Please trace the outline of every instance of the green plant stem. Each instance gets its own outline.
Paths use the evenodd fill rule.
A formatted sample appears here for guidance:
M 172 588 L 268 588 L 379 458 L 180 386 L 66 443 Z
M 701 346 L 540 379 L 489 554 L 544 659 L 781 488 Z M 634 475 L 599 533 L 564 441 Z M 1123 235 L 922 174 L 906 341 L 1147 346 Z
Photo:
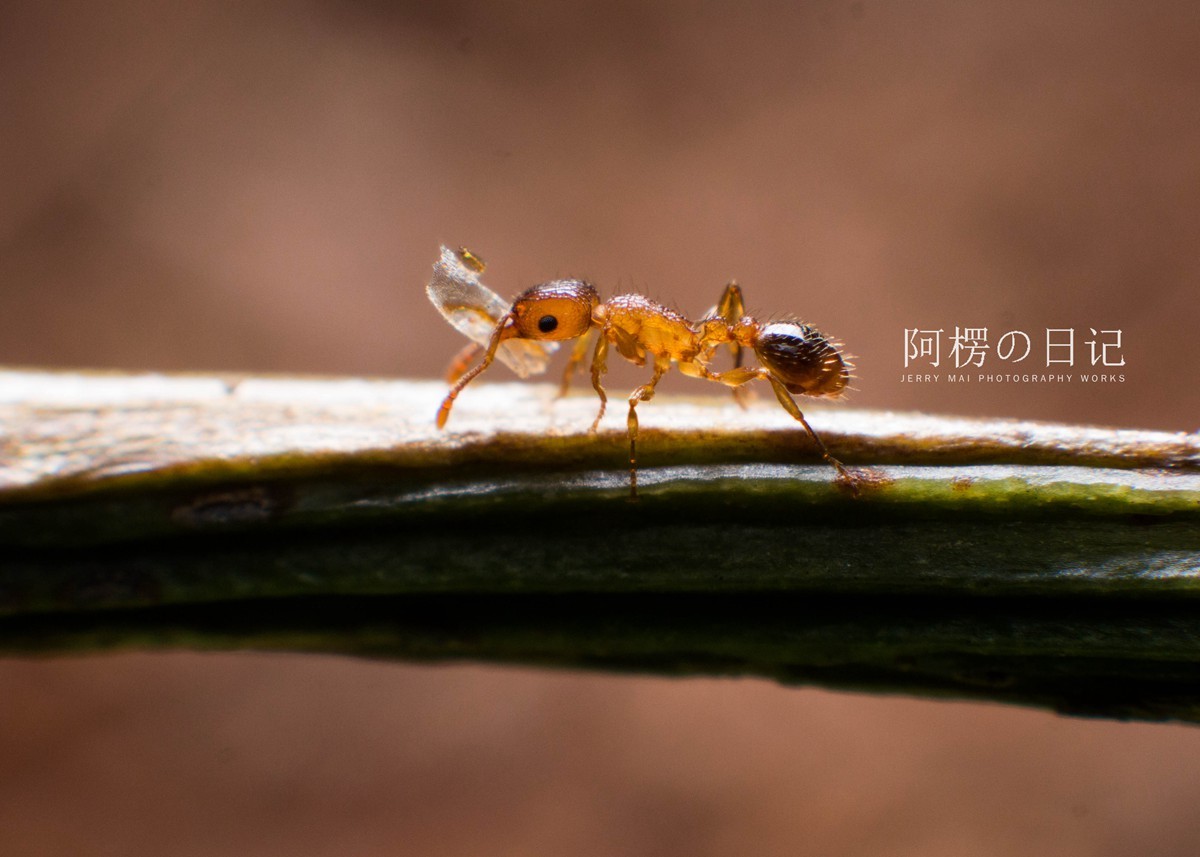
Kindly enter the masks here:
M 629 504 L 623 412 L 588 436 L 595 401 L 583 395 L 552 404 L 546 387 L 482 384 L 456 406 L 448 432 L 437 432 L 431 420 L 445 388 L 439 383 L 24 372 L 0 372 L 0 650 L 16 654 L 163 647 L 299 650 L 420 659 L 468 659 L 654 672 L 768 675 L 786 682 L 1007 701 L 1106 716 L 1196 720 L 1200 713 L 1200 450 L 1197 436 L 814 408 L 805 411 L 834 454 L 871 475 L 857 497 L 838 486 L 795 422 L 767 402 L 742 412 L 728 400 L 658 400 L 642 408 L 640 503 Z

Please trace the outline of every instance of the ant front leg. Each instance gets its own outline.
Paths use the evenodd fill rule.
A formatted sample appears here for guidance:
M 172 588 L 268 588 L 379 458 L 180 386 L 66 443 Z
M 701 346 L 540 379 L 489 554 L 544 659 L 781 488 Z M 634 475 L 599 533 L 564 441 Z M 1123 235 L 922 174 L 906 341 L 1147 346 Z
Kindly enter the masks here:
M 801 423 L 818 447 L 824 459 L 836 469 L 841 480 L 852 487 L 857 486 L 857 480 L 841 462 L 830 454 L 824 443 L 805 418 L 794 398 L 782 382 L 765 370 L 758 370 L 764 372 L 773 389 L 778 400 L 788 413 Z
M 670 367 L 670 358 L 660 357 L 655 359 L 654 373 L 650 381 L 646 384 L 635 389 L 629 398 L 629 410 L 627 420 L 627 428 L 630 445 L 630 501 L 637 501 L 636 443 L 639 425 L 636 410 L 637 404 L 642 401 L 649 401 L 655 395 L 655 387 L 662 377 Z
M 444 428 L 448 419 L 455 400 L 464 388 L 476 377 L 489 367 L 495 358 L 498 347 L 506 336 L 511 335 L 513 316 L 511 313 L 502 318 L 497 325 L 490 339 L 484 358 L 476 367 L 462 375 L 454 385 L 441 404 L 436 416 L 436 424 L 439 429 Z
M 595 434 L 606 410 L 607 397 L 601 382 L 602 376 L 606 373 L 607 367 L 606 361 L 608 345 L 607 330 L 601 329 L 593 355 L 591 367 L 591 378 L 593 387 L 600 399 L 600 409 L 589 431 Z
M 570 357 L 565 367 L 558 395 L 559 399 L 566 396 L 572 379 L 578 367 L 584 361 L 590 341 L 591 330 L 578 339 L 572 349 Z

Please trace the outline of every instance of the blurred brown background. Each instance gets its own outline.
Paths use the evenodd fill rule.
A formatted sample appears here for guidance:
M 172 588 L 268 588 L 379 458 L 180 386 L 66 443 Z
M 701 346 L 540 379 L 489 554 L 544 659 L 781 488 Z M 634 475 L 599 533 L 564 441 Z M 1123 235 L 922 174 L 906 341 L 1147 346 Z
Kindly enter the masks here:
M 421 293 L 440 242 L 468 245 L 489 261 L 488 283 L 505 294 L 559 274 L 587 275 L 606 293 L 633 288 L 698 315 L 735 276 L 756 312 L 798 314 L 845 340 L 860 364 L 855 405 L 1187 430 L 1200 426 L 1195 372 L 1200 354 L 1200 8 L 1194 4 L 720 3 L 387 3 L 382 1 L 0 4 L 0 363 L 175 370 L 271 371 L 435 377 L 461 343 Z M 1196 854 L 1200 731 L 1181 727 L 1088 722 L 995 707 L 834 695 L 749 681 L 665 681 L 469 667 L 425 668 L 303 657 L 135 655 L 0 665 L 0 854 L 528 854 Z M 1123 329 L 1123 385 L 903 385 L 903 329 L 958 326 L 1030 332 L 1036 364 L 1045 327 Z

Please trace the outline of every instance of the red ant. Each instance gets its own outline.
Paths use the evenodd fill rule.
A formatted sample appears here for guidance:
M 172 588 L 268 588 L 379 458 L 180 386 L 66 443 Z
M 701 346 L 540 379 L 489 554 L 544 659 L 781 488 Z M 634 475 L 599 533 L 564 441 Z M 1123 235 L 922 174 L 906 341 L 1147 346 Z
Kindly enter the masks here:
M 437 411 L 437 427 L 444 428 L 458 394 L 498 358 L 522 377 L 545 370 L 549 354 L 561 340 L 577 340 L 564 373 L 561 390 L 565 394 L 573 374 L 585 358 L 593 329 L 598 331 L 591 361 L 591 384 L 600 399 L 600 408 L 590 430 L 595 433 L 607 407 L 607 395 L 601 383 L 610 347 L 637 366 L 652 362 L 653 377 L 630 394 L 627 428 L 630 445 L 630 498 L 637 497 L 636 444 L 638 433 L 637 405 L 654 397 L 656 385 L 674 364 L 682 374 L 725 384 L 739 394 L 741 386 L 757 379 L 768 381 L 782 407 L 803 425 L 826 461 L 836 469 L 840 481 L 854 487 L 858 480 L 829 451 L 803 415 L 792 394 L 836 398 L 847 387 L 851 367 L 835 342 L 809 325 L 791 321 L 763 323 L 745 315 L 741 288 L 734 282 L 728 283 L 718 304 L 697 322 L 638 294 L 617 295 L 602 303 L 594 286 L 580 279 L 562 279 L 536 285 L 523 292 L 509 305 L 479 281 L 485 263 L 463 247 L 456 251 L 444 247 L 426 293 L 450 323 L 474 341 L 452 362 L 448 379 L 454 385 Z M 716 348 L 730 346 L 735 368 L 717 373 L 708 364 Z M 741 366 L 743 349 L 752 349 L 762 366 L 757 368 Z M 468 365 L 483 350 L 483 360 L 467 372 Z

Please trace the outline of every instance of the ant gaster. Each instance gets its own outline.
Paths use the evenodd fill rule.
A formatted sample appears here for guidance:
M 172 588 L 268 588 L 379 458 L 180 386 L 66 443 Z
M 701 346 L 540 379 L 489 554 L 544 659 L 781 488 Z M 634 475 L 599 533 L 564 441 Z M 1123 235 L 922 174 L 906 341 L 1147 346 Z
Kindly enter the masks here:
M 760 379 L 768 382 L 782 407 L 804 427 L 825 460 L 836 469 L 840 481 L 854 487 L 857 479 L 833 456 L 805 418 L 793 396 L 836 397 L 847 387 L 851 369 L 835 342 L 811 326 L 792 321 L 762 323 L 746 315 L 741 289 L 734 281 L 727 285 L 718 304 L 697 322 L 639 294 L 616 295 L 603 303 L 593 285 L 581 279 L 562 279 L 536 285 L 523 292 L 508 306 L 477 279 L 485 268 L 481 259 L 463 248 L 453 251 L 445 247 L 427 291 L 432 301 L 454 326 L 475 340 L 452 363 L 448 378 L 454 385 L 437 411 L 437 427 L 444 427 L 459 393 L 498 358 L 523 376 L 545 370 L 547 353 L 564 340 L 577 340 L 563 375 L 561 392 L 565 394 L 573 374 L 586 357 L 593 330 L 597 332 L 591 363 L 591 383 L 601 402 L 590 431 L 595 432 L 607 407 L 607 395 L 602 383 L 610 348 L 636 365 L 652 364 L 652 378 L 629 395 L 628 424 L 631 499 L 637 496 L 636 446 L 638 435 L 637 404 L 651 399 L 660 380 L 674 364 L 682 374 L 728 385 L 737 395 L 744 384 Z M 734 368 L 717 372 L 708 367 L 714 351 L 728 345 L 734 356 Z M 762 367 L 742 367 L 742 349 L 753 351 Z M 481 350 L 484 359 L 467 372 L 467 367 Z

